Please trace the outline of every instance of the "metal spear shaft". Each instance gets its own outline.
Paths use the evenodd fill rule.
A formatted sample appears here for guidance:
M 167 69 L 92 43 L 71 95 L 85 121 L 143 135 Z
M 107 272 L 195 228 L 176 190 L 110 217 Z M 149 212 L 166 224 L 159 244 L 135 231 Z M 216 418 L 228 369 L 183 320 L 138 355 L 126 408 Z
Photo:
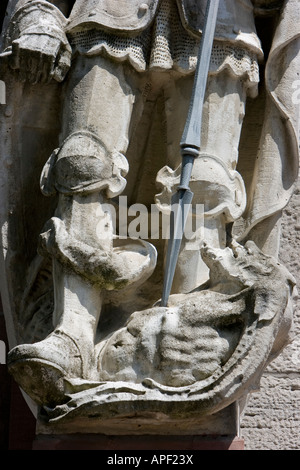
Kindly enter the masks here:
M 181 141 L 182 169 L 180 183 L 175 194 L 173 196 L 171 202 L 170 239 L 168 245 L 163 292 L 161 306 L 166 307 L 168 302 L 171 291 L 177 263 L 185 228 L 193 197 L 194 196 L 189 187 L 194 161 L 200 155 L 202 120 L 204 102 L 212 50 L 219 6 L 219 0 L 208 0 L 207 5 L 201 42 L 198 55 L 198 59 L 191 101 L 187 121 Z

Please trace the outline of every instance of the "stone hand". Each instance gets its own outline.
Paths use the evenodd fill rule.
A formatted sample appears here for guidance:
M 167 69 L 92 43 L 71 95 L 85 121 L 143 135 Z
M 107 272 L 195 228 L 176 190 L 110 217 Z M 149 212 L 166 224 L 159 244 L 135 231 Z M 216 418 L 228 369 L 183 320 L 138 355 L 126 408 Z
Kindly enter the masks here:
M 25 34 L 12 43 L 12 51 L 10 59 L 10 65 L 12 69 L 19 71 L 19 79 L 23 82 L 28 82 L 32 84 L 43 83 L 48 83 L 53 79 L 59 82 L 63 81 L 70 67 L 71 61 L 71 47 L 63 42 L 58 38 L 44 34 L 37 35 L 33 34 Z

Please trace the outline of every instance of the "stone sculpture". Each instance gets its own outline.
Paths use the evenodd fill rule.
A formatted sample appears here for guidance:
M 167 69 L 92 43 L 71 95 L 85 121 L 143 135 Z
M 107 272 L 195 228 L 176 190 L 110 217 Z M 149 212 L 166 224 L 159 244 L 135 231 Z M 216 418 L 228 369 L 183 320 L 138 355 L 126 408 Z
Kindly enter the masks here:
M 298 1 L 221 0 L 204 109 L 201 151 L 192 174 L 193 205 L 204 206 L 204 230 L 201 241 L 183 240 L 169 307 L 160 306 L 166 240 L 122 238 L 120 217 L 115 225 L 113 213 L 121 214 L 120 194 L 131 204 L 141 203 L 148 208 L 154 203 L 164 213 L 169 214 L 171 197 L 180 179 L 180 140 L 187 116 L 206 5 L 206 1 L 193 2 L 188 0 L 77 1 L 12 1 L 2 43 L 3 79 L 7 82 L 8 100 L 1 117 L 1 157 L 6 170 L 2 186 L 5 202 L 1 216 L 5 228 L 2 232 L 3 271 L 2 294 L 14 332 L 8 366 L 19 384 L 42 409 L 50 421 L 91 412 L 105 418 L 122 414 L 163 413 L 171 419 L 212 415 L 245 396 L 257 384 L 266 365 L 287 343 L 292 323 L 295 282 L 277 259 L 280 236 L 280 215 L 291 197 L 298 170 L 297 114 L 290 91 L 298 71 L 300 35 L 299 25 L 300 9 Z M 262 42 L 271 49 L 263 50 L 255 20 L 267 23 L 269 37 Z M 39 175 L 43 197 L 38 192 L 35 182 Z

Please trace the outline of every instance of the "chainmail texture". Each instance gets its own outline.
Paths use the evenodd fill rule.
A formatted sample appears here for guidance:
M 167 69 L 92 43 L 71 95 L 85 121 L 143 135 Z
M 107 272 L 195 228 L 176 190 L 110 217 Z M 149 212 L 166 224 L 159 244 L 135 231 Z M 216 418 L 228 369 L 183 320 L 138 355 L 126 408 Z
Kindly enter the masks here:
M 150 70 L 176 70 L 184 74 L 192 73 L 195 69 L 200 40 L 187 32 L 182 25 L 176 3 L 172 0 L 163 0 L 152 26 L 142 33 L 135 37 L 127 37 L 108 33 L 99 29 L 85 30 L 74 33 L 69 37 L 74 53 L 89 56 L 103 54 L 119 61 L 128 61 L 139 72 Z M 210 73 L 215 74 L 227 68 L 236 76 L 248 82 L 248 87 L 256 87 L 259 81 L 259 68 L 256 54 L 249 50 L 224 41 L 215 41 L 212 53 L 210 68 Z

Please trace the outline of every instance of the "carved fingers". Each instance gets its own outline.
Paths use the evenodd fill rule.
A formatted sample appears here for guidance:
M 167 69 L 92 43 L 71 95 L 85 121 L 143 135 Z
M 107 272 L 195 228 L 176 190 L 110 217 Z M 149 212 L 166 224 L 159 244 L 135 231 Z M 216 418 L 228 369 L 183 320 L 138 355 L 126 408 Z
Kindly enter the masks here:
M 12 43 L 12 54 L 10 62 L 11 69 L 18 71 L 20 81 L 24 82 L 28 82 L 32 84 L 43 83 L 48 83 L 53 79 L 61 82 L 65 77 L 70 67 L 71 59 L 71 47 L 67 44 L 62 44 L 60 39 L 46 35 L 39 35 L 25 34 Z
M 71 56 L 72 52 L 71 48 L 68 44 L 62 46 L 58 55 L 57 61 L 55 65 L 53 77 L 57 82 L 62 82 L 67 74 L 70 68 L 71 64 Z

